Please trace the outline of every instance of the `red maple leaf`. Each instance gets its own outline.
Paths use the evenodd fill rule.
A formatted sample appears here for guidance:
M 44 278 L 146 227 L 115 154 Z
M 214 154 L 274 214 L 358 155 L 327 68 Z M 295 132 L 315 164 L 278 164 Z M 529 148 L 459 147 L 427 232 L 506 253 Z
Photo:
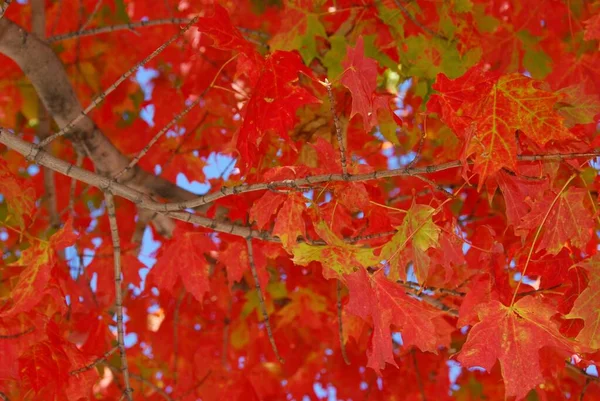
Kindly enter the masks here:
M 553 347 L 563 352 L 565 356 L 573 352 L 575 346 L 560 334 L 557 325 L 550 319 L 557 313 L 552 307 L 533 297 L 527 296 L 518 301 L 510 308 L 497 301 L 492 301 L 479 307 L 479 323 L 475 324 L 469 333 L 467 340 L 457 359 L 466 367 L 481 366 L 489 372 L 499 359 L 505 384 L 507 396 L 515 396 L 520 400 L 533 388 L 544 381 L 540 364 L 540 350 L 544 347 Z
M 438 312 L 428 308 L 420 302 L 406 295 L 402 288 L 391 282 L 380 273 L 370 277 L 362 267 L 357 272 L 344 276 L 350 292 L 350 300 L 345 309 L 349 313 L 353 314 L 373 323 L 373 329 L 370 346 L 367 352 L 368 358 L 368 366 L 372 368 L 379 374 L 381 369 L 385 368 L 386 362 L 396 366 L 391 339 L 390 325 L 401 331 L 404 345 L 408 347 L 414 345 L 423 351 L 435 352 L 438 340 L 435 334 L 436 329 L 433 320 L 440 316 Z

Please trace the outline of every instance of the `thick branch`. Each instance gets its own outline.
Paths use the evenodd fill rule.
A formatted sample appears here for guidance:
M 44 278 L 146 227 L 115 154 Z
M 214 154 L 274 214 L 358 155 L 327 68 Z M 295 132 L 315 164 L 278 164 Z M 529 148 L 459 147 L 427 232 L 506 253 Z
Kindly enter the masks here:
M 35 36 L 30 34 L 9 20 L 3 18 L 0 22 L 0 52 L 15 61 L 28 77 L 44 105 L 61 129 L 80 116 L 83 110 L 70 83 L 63 64 L 50 47 Z M 88 154 L 92 160 L 98 173 L 105 176 L 112 176 L 126 167 L 129 161 L 95 125 L 89 117 L 84 116 L 71 128 L 70 135 L 74 140 L 79 152 Z M 122 177 L 121 181 L 142 193 L 159 196 L 174 201 L 182 201 L 195 198 L 195 195 L 162 178 L 156 177 L 138 168 L 134 168 Z
M 12 0 L 4 0 L 3 4 L 0 7 L 0 18 L 1 20 L 6 11 L 11 3 Z
M 44 151 L 38 151 L 35 162 L 67 176 L 78 180 L 104 191 L 110 191 L 115 194 L 131 201 L 141 208 L 156 210 L 160 208 L 161 203 L 156 202 L 150 197 L 128 186 L 73 165 L 55 157 Z M 217 231 L 247 238 L 251 237 L 273 242 L 280 242 L 279 239 L 264 231 L 253 230 L 249 227 L 221 222 L 187 212 L 155 212 L 172 218 L 191 223 Z M 21 139 L 5 130 L 0 128 L 0 142 L 10 148 L 25 156 L 33 151 L 34 145 Z

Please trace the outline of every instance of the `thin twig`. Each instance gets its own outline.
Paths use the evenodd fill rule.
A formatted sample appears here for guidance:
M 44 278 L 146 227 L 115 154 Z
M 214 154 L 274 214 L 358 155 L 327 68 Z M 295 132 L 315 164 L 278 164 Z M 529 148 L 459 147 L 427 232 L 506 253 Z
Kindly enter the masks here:
M 39 144 L 39 148 L 42 148 L 50 143 L 55 139 L 68 133 L 72 129 L 74 125 L 82 119 L 93 109 L 99 104 L 124 81 L 140 67 L 146 64 L 158 55 L 172 43 L 183 35 L 197 21 L 198 17 L 193 19 L 175 35 L 174 35 L 143 60 L 131 68 L 120 77 L 102 93 L 95 98 L 80 114 L 69 123 L 64 126 L 61 130 L 45 139 Z
M 272 333 L 269 315 L 267 310 L 263 293 L 260 284 L 255 264 L 251 237 L 246 239 L 248 251 L 248 256 L 250 268 L 255 282 L 255 287 L 257 294 L 259 302 L 260 307 L 263 317 L 269 340 L 272 348 L 277 358 L 282 365 L 284 361 L 280 355 Z
M 336 110 L 336 103 L 334 95 L 332 90 L 331 83 L 325 78 L 325 84 L 327 91 L 330 103 L 330 111 L 333 117 L 337 140 L 339 147 L 341 161 L 342 173 L 344 176 L 348 176 L 347 168 L 346 151 L 341 124 L 338 116 Z
M 59 41 L 82 37 L 91 36 L 104 33 L 111 33 L 116 31 L 127 30 L 134 31 L 138 28 L 165 25 L 187 24 L 193 19 L 185 18 L 163 18 L 165 19 L 160 19 L 134 22 L 125 24 L 114 25 L 99 27 L 56 35 L 49 38 L 48 41 L 52 43 Z M 269 35 L 263 32 L 253 30 L 241 27 L 237 28 L 244 33 L 257 36 L 268 39 Z
M 121 257 L 120 240 L 117 223 L 113 193 L 106 191 L 105 196 L 107 211 L 113 244 L 114 260 L 115 296 L 115 302 L 117 326 L 117 340 L 121 361 L 121 368 L 123 375 L 125 387 L 124 391 L 129 401 L 133 401 L 132 390 L 130 383 L 128 365 L 124 341 L 123 303 L 122 284 Z
M 4 0 L 3 4 L 0 7 L 0 18 L 1 20 L 5 13 L 12 1 L 13 0 Z
M 177 401 L 185 398 L 198 388 L 201 387 L 211 374 L 213 370 L 209 370 L 203 378 L 196 384 L 176 399 L 173 401 Z
M 93 10 L 92 11 L 85 22 L 83 23 L 79 29 L 78 33 L 80 33 L 80 35 L 93 19 L 99 9 L 102 2 L 102 0 L 97 0 Z M 52 42 L 52 38 L 50 38 L 48 42 Z
M 426 401 L 427 400 L 424 386 L 420 373 L 418 369 L 418 364 L 415 351 L 414 348 L 411 350 L 411 354 L 414 366 L 418 386 L 421 396 L 422 401 Z
M 10 400 L 7 395 L 3 392 L 0 391 L 0 399 L 2 399 L 2 401 L 10 401 Z M 1 14 L 0 16 L 1 18 Z
M 600 378 L 597 376 L 592 375 L 586 372 L 586 370 L 582 368 L 578 367 L 571 363 L 571 362 L 567 361 L 566 364 L 567 368 L 568 368 L 577 373 L 592 381 L 600 382 Z
M 237 57 L 236 55 L 223 64 L 217 72 L 210 85 L 206 88 L 203 91 L 198 97 L 183 110 L 179 113 L 164 127 L 150 140 L 147 144 L 130 162 L 126 167 L 114 176 L 114 179 L 116 180 L 122 175 L 126 173 L 136 165 L 140 160 L 161 137 L 177 122 L 186 115 L 189 111 L 200 103 L 206 93 L 214 84 L 224 67 Z
M 400 1 L 401 0 L 394 0 L 395 4 L 399 7 L 403 14 L 418 27 L 431 35 L 444 40 L 448 40 L 449 39 L 428 27 L 424 25 L 416 19 Z
M 181 304 L 182 304 L 185 295 L 185 291 L 182 291 L 179 296 L 176 303 L 174 312 L 173 323 L 173 378 L 174 384 L 177 384 L 178 378 L 178 366 L 177 362 L 178 358 L 179 342 L 179 324 L 180 316 L 179 318 Z
M 406 281 L 398 280 L 397 282 L 402 285 L 421 290 L 437 292 L 444 294 L 448 294 L 449 295 L 462 297 L 466 295 L 466 293 L 450 289 L 438 287 L 426 286 L 425 287 L 416 282 L 410 281 Z
M 167 401 L 175 401 L 170 395 L 166 393 L 163 389 L 144 377 L 132 373 L 130 375 L 131 379 L 138 381 L 141 383 L 150 387 L 159 394 Z M 110 370 L 114 372 L 118 372 L 118 369 L 110 364 L 104 363 Z M 121 399 L 126 395 L 124 393 Z
M 90 36 L 105 33 L 109 33 L 122 30 L 134 30 L 137 28 L 162 25 L 168 25 L 187 24 L 193 20 L 186 18 L 167 18 L 163 19 L 141 21 L 124 24 L 100 27 L 84 30 L 86 23 L 81 30 L 53 36 L 48 39 L 49 43 L 81 37 Z
M 583 401 L 585 397 L 586 392 L 588 387 L 591 382 L 590 378 L 586 378 L 585 382 L 580 394 L 579 401 Z
M 83 372 L 87 371 L 91 369 L 97 365 L 103 362 L 110 356 L 119 348 L 115 347 L 110 350 L 106 352 L 99 358 L 95 360 L 91 363 L 80 368 L 69 372 L 70 375 L 76 375 Z
M 35 329 L 33 326 L 21 332 L 13 334 L 5 335 L 0 335 L 0 340 L 12 339 L 20 337 L 28 334 L 33 332 Z
M 346 352 L 344 341 L 343 332 L 342 308 L 342 299 L 341 294 L 342 290 L 341 281 L 337 279 L 337 286 L 336 290 L 337 296 L 337 306 L 338 326 L 340 345 L 341 352 L 344 362 L 348 365 L 350 365 L 350 362 Z

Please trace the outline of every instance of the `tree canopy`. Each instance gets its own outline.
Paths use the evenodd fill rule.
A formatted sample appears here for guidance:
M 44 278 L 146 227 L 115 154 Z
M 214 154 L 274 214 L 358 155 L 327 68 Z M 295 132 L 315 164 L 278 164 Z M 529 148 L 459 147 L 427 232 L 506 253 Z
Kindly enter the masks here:
M 244 1 L 0 0 L 0 400 L 421 400 L 592 400 L 600 398 L 600 243 L 598 156 L 600 151 L 600 0 L 248 0 Z

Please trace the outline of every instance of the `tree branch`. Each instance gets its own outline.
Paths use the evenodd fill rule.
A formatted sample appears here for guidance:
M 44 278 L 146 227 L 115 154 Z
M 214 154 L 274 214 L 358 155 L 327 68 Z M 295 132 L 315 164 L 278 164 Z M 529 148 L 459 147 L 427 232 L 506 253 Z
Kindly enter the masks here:
M 153 200 L 148 196 L 128 186 L 114 181 L 107 177 L 99 175 L 71 164 L 55 157 L 44 151 L 39 151 L 34 162 L 50 168 L 62 174 L 98 188 L 103 191 L 108 191 L 131 201 L 139 207 L 152 210 L 159 209 L 161 204 Z M 254 230 L 249 227 L 221 222 L 187 212 L 154 212 L 154 218 L 158 214 L 194 224 L 217 231 L 226 233 L 246 238 L 250 237 L 273 242 L 281 242 L 278 238 L 272 236 L 269 232 Z M 0 128 L 0 143 L 1 143 L 23 155 L 29 155 L 34 145 L 21 139 L 4 129 Z
M 38 146 L 41 148 L 50 144 L 53 140 L 70 132 L 73 127 L 100 103 L 134 72 L 141 67 L 157 56 L 163 51 L 172 43 L 183 35 L 198 20 L 198 16 L 192 20 L 183 28 L 179 32 L 164 43 L 148 56 L 140 62 L 132 67 L 118 78 L 115 82 L 99 95 L 80 113 L 68 123 L 62 127 L 60 131 L 50 136 L 41 142 Z
M 347 169 L 346 150 L 342 130 L 341 124 L 336 111 L 336 104 L 331 85 L 331 84 L 326 78 L 325 85 L 327 90 L 328 96 L 330 103 L 330 111 L 332 115 L 334 123 L 336 134 L 337 141 L 339 146 L 340 156 L 341 161 L 342 173 L 346 177 L 348 174 Z
M 81 37 L 91 36 L 104 33 L 111 33 L 116 31 L 127 30 L 134 31 L 138 28 L 165 25 L 188 24 L 193 19 L 187 18 L 163 18 L 165 19 L 160 19 L 135 22 L 124 24 L 99 27 L 56 35 L 49 38 L 47 42 L 51 43 Z M 245 33 L 253 34 L 265 38 L 269 36 L 262 32 L 250 30 L 242 27 L 238 27 L 239 30 Z M 88 24 L 87 22 L 84 27 Z
M 91 369 L 97 365 L 103 362 L 118 349 L 120 348 L 118 347 L 114 347 L 105 353 L 99 358 L 95 360 L 91 363 L 75 370 L 69 372 L 70 375 L 76 375 L 80 373 L 82 373 Z
M 11 3 L 12 0 L 4 0 L 3 4 L 0 7 L 0 18 L 1 20 L 6 11 Z
M 114 199 L 113 194 L 106 190 L 105 195 L 107 210 L 113 245 L 114 259 L 115 298 L 116 315 L 117 327 L 117 346 L 119 350 L 121 362 L 121 368 L 123 375 L 125 387 L 124 392 L 129 401 L 133 401 L 132 390 L 130 383 L 128 365 L 124 340 L 124 329 L 122 280 L 121 257 L 120 240 L 117 223 Z
M 16 62 L 31 82 L 44 105 L 60 127 L 64 127 L 82 114 L 82 108 L 77 98 L 61 61 L 49 46 L 34 35 L 30 35 L 23 29 L 9 20 L 3 18 L 0 22 L 0 52 Z M 127 166 L 129 161 L 95 125 L 89 117 L 85 116 L 74 125 L 69 136 L 73 139 L 78 153 L 88 154 L 95 166 L 96 171 L 101 175 L 112 176 Z M 183 201 L 193 199 L 197 196 L 164 179 L 148 173 L 138 168 L 134 168 L 120 179 L 142 193 L 159 196 L 174 201 Z M 35 153 L 33 149 L 28 155 Z
M 189 208 L 193 208 L 213 202 L 227 196 L 263 190 L 272 190 L 286 187 L 296 189 L 302 186 L 312 186 L 318 183 L 341 182 L 355 182 L 375 180 L 386 178 L 405 176 L 415 176 L 433 173 L 462 166 L 461 161 L 453 161 L 445 163 L 420 167 L 379 170 L 370 173 L 353 175 L 333 174 L 326 174 L 286 180 L 252 184 L 243 184 L 231 187 L 222 187 L 213 193 L 200 196 L 190 201 L 174 203 L 163 203 L 157 211 L 166 211 L 183 210 Z M 560 161 L 570 159 L 596 157 L 600 156 L 600 152 L 557 154 L 541 155 L 517 155 L 517 161 Z

